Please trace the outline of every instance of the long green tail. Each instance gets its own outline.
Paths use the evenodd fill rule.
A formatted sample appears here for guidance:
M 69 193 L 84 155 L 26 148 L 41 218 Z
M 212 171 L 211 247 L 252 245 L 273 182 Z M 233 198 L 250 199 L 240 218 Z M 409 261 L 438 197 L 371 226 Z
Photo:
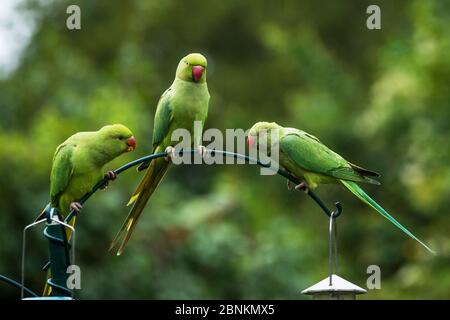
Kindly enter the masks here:
M 377 203 L 368 195 L 364 191 L 359 185 L 353 182 L 349 181 L 340 180 L 343 184 L 345 186 L 355 195 L 361 200 L 373 208 L 405 233 L 412 238 L 418 242 L 427 249 L 430 253 L 437 254 L 433 250 L 426 245 L 414 235 L 407 229 L 403 226 L 383 208 Z

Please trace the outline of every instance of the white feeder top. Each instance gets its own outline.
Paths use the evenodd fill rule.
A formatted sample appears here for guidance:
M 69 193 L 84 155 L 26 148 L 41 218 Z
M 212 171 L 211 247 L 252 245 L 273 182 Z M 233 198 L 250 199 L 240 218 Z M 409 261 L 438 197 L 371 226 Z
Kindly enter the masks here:
M 332 285 L 330 286 L 330 281 L 329 277 L 326 278 L 314 285 L 306 289 L 301 292 L 303 294 L 313 294 L 335 292 L 342 292 L 360 294 L 368 292 L 366 290 L 332 273 Z

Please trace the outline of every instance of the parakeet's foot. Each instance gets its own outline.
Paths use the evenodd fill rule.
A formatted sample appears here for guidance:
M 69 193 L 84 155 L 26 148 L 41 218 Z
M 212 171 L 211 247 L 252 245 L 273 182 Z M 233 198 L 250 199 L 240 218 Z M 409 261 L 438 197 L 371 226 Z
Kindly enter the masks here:
M 117 174 L 113 171 L 109 171 L 105 174 L 105 178 L 109 180 L 115 180 L 117 178 Z
M 292 180 L 291 182 L 288 178 L 287 180 L 287 188 L 289 191 L 293 189 L 293 185 Z M 286 168 L 286 172 L 292 175 L 292 173 L 288 170 Z
M 167 161 L 172 161 L 170 160 L 176 156 L 175 153 L 175 148 L 171 146 L 168 146 L 165 150 L 165 151 L 167 154 L 167 156 L 163 158 Z
M 75 211 L 76 213 L 80 213 L 81 209 L 82 209 L 82 205 L 78 202 L 72 202 L 70 205 L 70 209 Z
M 301 190 L 305 192 L 307 195 L 309 192 L 309 187 L 307 183 L 303 181 L 299 184 L 295 186 L 296 191 L 297 190 Z
M 293 184 L 288 178 L 287 180 L 287 188 L 289 191 L 293 189 Z
M 109 184 L 109 181 L 112 181 L 116 179 L 117 178 L 117 174 L 113 171 L 107 171 L 109 172 L 105 173 L 104 178 L 108 180 L 107 181 L 101 188 L 103 190 L 107 188 Z

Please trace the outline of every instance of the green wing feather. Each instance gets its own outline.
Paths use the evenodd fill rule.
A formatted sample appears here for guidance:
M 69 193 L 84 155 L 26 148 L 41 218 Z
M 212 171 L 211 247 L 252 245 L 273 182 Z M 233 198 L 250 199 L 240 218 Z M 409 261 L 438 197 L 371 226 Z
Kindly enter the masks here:
M 173 119 L 173 112 L 172 107 L 170 102 L 171 100 L 171 96 L 172 88 L 169 88 L 164 92 L 159 101 L 156 112 L 155 117 L 153 132 L 152 143 L 154 148 L 162 142 L 166 136 L 169 130 L 170 125 Z
M 72 157 L 75 146 L 70 144 L 61 144 L 57 149 L 54 156 L 50 179 L 51 183 L 50 188 L 50 198 L 52 206 L 57 206 L 59 198 L 66 189 L 68 185 L 73 174 L 74 167 L 72 161 Z
M 69 144 L 60 144 L 56 150 L 53 159 L 53 163 L 50 178 L 50 204 L 55 207 L 59 207 L 59 199 L 66 189 L 68 185 L 73 174 L 73 166 L 72 159 L 73 151 L 75 147 Z M 43 296 L 49 296 L 51 293 L 51 288 L 46 281 L 43 292 Z M 45 217 L 45 208 L 36 219 L 35 222 Z M 47 275 L 47 279 L 51 277 L 51 272 L 52 271 L 48 270 Z
M 163 141 L 167 135 L 169 131 L 169 127 L 173 120 L 173 110 L 171 104 L 172 88 L 170 87 L 162 94 L 158 102 L 156 111 L 155 115 L 153 132 L 152 139 L 152 147 L 153 145 L 152 153 L 154 153 L 156 149 Z M 138 171 L 144 170 L 148 168 L 150 162 L 144 162 L 138 167 Z M 135 191 L 140 191 L 139 189 Z
M 289 133 L 281 137 L 280 142 L 280 150 L 289 156 L 292 161 L 304 170 L 340 179 L 358 182 L 366 182 L 374 184 L 379 184 L 379 182 L 363 175 L 348 162 L 338 154 L 334 152 L 324 145 L 315 137 L 304 133 L 300 131 L 293 133 Z

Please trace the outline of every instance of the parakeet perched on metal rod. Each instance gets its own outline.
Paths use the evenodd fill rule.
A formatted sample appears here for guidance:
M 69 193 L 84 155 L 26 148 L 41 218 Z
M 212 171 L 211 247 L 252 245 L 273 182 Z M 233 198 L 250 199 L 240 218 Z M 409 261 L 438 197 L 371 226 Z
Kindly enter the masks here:
M 56 151 L 53 158 L 52 167 L 50 178 L 50 206 L 57 209 L 64 219 L 72 209 L 79 213 L 82 207 L 81 204 L 77 202 L 84 194 L 90 191 L 99 181 L 105 177 L 111 180 L 115 179 L 116 175 L 112 170 L 105 173 L 104 166 L 117 157 L 136 148 L 136 140 L 131 131 L 123 125 L 118 124 L 104 126 L 99 131 L 85 132 L 80 132 L 73 135 L 57 147 Z M 45 286 L 44 295 L 50 294 L 50 286 Z M 45 217 L 45 210 L 36 219 L 37 221 Z M 70 226 L 74 226 L 76 218 L 75 217 L 69 221 Z M 71 230 L 67 229 L 67 239 L 71 238 Z
M 194 133 L 194 121 L 201 122 L 201 132 L 207 117 L 210 96 L 206 81 L 207 59 L 202 55 L 195 52 L 182 58 L 178 65 L 174 81 L 170 87 L 164 92 L 159 100 L 155 114 L 152 141 L 152 153 L 167 152 L 169 157 L 165 159 L 156 159 L 149 163 L 142 164 L 137 170 L 146 170 L 145 175 L 130 199 L 128 205 L 134 205 L 110 247 L 111 251 L 120 240 L 117 256 L 122 253 L 148 200 L 164 176 L 170 164 L 170 159 L 174 154 L 174 142 L 170 139 L 174 130 L 183 128 L 189 131 L 192 137 Z M 200 145 L 201 133 L 194 138 L 199 141 L 192 140 L 194 146 L 198 147 L 199 153 L 203 155 L 205 148 Z
M 285 128 L 273 122 L 257 122 L 250 130 L 248 136 L 248 140 L 249 147 L 259 148 L 262 135 L 265 142 L 264 146 L 271 146 L 275 150 L 274 145 L 277 145 L 279 152 L 279 164 L 294 175 L 303 180 L 300 184 L 295 187 L 298 190 L 302 190 L 306 192 L 310 189 L 314 189 L 321 184 L 340 184 L 344 186 L 362 201 L 370 206 L 409 236 L 417 241 L 429 251 L 433 253 L 435 252 L 426 245 L 401 224 L 367 194 L 357 183 L 381 184 L 373 178 L 380 177 L 378 173 L 365 169 L 347 161 L 338 154 L 327 147 L 316 137 L 301 130 L 293 128 Z M 276 141 L 271 141 L 273 129 L 275 132 Z
M 76 201 L 88 192 L 105 176 L 110 179 L 115 179 L 115 175 L 113 171 L 104 172 L 104 166 L 108 163 L 124 153 L 132 151 L 136 148 L 136 140 L 130 129 L 120 124 L 103 126 L 99 131 L 85 132 L 80 132 L 73 135 L 57 147 L 56 151 L 53 158 L 52 167 L 50 178 L 50 206 L 57 208 L 64 218 L 72 209 L 78 212 L 81 210 L 81 205 Z M 42 214 L 38 217 L 41 218 Z

